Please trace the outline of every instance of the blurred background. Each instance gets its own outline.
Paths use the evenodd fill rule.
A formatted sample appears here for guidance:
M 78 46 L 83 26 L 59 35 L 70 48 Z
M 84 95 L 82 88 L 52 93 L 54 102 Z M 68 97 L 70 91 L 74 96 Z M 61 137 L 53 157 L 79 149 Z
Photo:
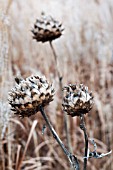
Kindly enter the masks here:
M 85 116 L 85 120 L 89 138 L 94 138 L 97 145 L 97 152 L 101 153 L 105 153 L 113 149 L 113 0 L 68 0 L 64 1 L 60 0 L 32 0 L 0 0 L 0 170 L 19 170 L 19 164 L 22 170 L 59 170 L 63 169 L 67 170 L 71 170 L 70 165 L 66 157 L 63 153 L 61 149 L 55 141 L 47 128 L 45 130 L 44 134 L 42 134 L 42 128 L 45 123 L 39 112 L 37 114 L 28 118 L 21 119 L 11 113 L 7 100 L 8 92 L 14 85 L 14 78 L 19 75 L 25 77 L 38 74 L 45 75 L 48 80 L 54 84 L 56 93 L 54 101 L 46 108 L 46 112 L 58 134 L 68 149 L 76 155 L 79 161 L 81 169 L 83 165 L 84 145 L 84 136 L 79 126 L 80 122 L 79 118 L 72 118 L 67 115 L 68 127 L 68 143 L 65 131 L 64 118 L 64 113 L 62 111 L 62 101 L 58 78 L 55 73 L 56 65 L 52 51 L 48 42 L 43 44 L 39 43 L 32 39 L 32 35 L 31 30 L 36 19 L 41 17 L 41 12 L 45 12 L 46 15 L 50 15 L 57 20 L 62 22 L 65 29 L 63 35 L 52 43 L 58 56 L 58 67 L 63 78 L 63 86 L 72 83 L 85 83 L 93 93 L 95 103 L 91 112 Z M 113 170 L 113 154 L 100 159 L 90 158 L 88 161 L 88 170 Z M 32 133 L 31 133 L 31 129 L 34 125 L 34 120 L 37 120 L 37 124 Z M 89 146 L 92 151 L 93 149 L 92 145 L 90 142 Z M 29 135 L 31 134 L 32 136 L 29 141 Z M 21 161 L 22 155 L 24 159 Z

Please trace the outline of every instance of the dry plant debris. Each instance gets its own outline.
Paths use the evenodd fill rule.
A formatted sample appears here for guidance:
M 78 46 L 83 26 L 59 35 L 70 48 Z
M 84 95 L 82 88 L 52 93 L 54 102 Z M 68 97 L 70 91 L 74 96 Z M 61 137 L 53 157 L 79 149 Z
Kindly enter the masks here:
M 19 79 L 17 78 L 15 79 L 17 83 L 15 87 L 11 89 L 11 90 L 9 93 L 9 97 L 8 99 L 14 113 L 21 116 L 21 117 L 30 116 L 38 112 L 39 110 L 39 106 L 42 105 L 43 107 L 49 104 L 53 99 L 54 93 L 54 89 L 52 85 L 53 84 L 48 83 L 48 82 L 45 77 L 33 76 L 31 76 L 25 79 Z
M 37 19 L 34 25 L 34 26 L 33 30 L 32 28 L 33 38 L 37 40 L 35 41 L 40 41 L 44 43 L 45 42 L 54 40 L 58 38 L 62 35 L 64 29 L 61 23 L 60 23 L 54 19 L 50 16 L 45 16 L 43 13 L 41 19 Z
M 67 86 L 62 90 L 66 91 L 66 93 L 63 99 L 63 102 L 62 107 L 63 105 L 63 110 L 67 112 L 67 113 L 73 117 L 74 116 L 80 116 L 80 114 L 85 114 L 89 112 L 92 108 L 93 104 L 93 96 L 91 92 L 88 92 L 88 87 L 82 84 L 76 85 L 78 84 L 73 85 L 71 84 Z
M 30 1 L 13 1 L 11 0 L 7 1 L 2 0 L 0 6 L 0 52 L 1 56 L 0 61 L 1 72 L 0 79 L 0 91 L 2 103 L 7 103 L 7 93 L 12 86 L 15 75 L 16 77 L 19 71 L 23 78 L 33 74 L 34 76 L 39 70 L 48 77 L 52 78 L 56 80 L 54 69 L 54 65 L 51 59 L 52 57 L 48 47 L 46 48 L 47 43 L 43 46 L 39 43 L 31 43 L 30 32 L 30 26 L 37 16 L 39 16 L 44 6 L 46 12 L 48 11 L 57 18 L 61 18 L 66 28 L 66 34 L 61 40 L 61 42 L 55 41 L 54 44 L 59 53 L 60 59 L 59 67 L 63 74 L 63 82 L 67 84 L 76 82 L 86 84 L 93 91 L 95 104 L 92 110 L 85 117 L 87 126 L 88 136 L 92 138 L 93 136 L 97 146 L 97 153 L 99 154 L 108 152 L 112 149 L 113 150 L 113 101 L 113 62 L 112 58 L 113 22 L 112 18 L 113 12 L 113 0 L 105 0 L 101 1 L 97 0 L 87 2 L 87 0 L 74 2 L 70 0 L 65 3 L 59 0 L 55 1 L 50 0 L 48 6 L 48 1 L 42 1 L 38 0 Z M 42 133 L 42 124 L 38 123 L 38 127 L 34 130 L 32 138 L 24 159 L 22 169 L 26 170 L 30 169 L 34 170 L 37 168 L 44 169 L 57 170 L 62 169 L 69 170 L 69 165 L 67 159 L 63 155 L 61 150 L 55 142 L 51 143 L 51 137 L 47 128 L 43 136 Z M 0 169 L 16 169 L 16 156 L 20 159 L 26 144 L 30 130 L 33 124 L 33 120 L 38 118 L 38 122 L 42 122 L 42 118 L 40 114 L 35 115 L 29 118 L 19 119 L 14 114 L 13 121 L 9 120 L 3 135 L 3 139 L 0 144 Z M 73 119 L 69 116 L 69 121 L 71 125 L 69 130 L 71 138 L 73 151 L 76 155 L 84 155 L 83 154 L 83 141 L 84 137 L 79 127 L 79 120 L 78 116 Z M 56 104 L 59 100 L 59 94 L 56 93 L 55 102 L 51 102 L 51 105 L 46 109 L 47 113 L 54 113 L 49 115 L 52 125 L 53 123 L 56 130 L 59 126 L 61 130 L 60 136 L 63 140 L 65 144 L 66 139 L 64 135 L 62 120 L 62 115 L 58 115 L 61 111 L 60 109 L 56 109 Z M 113 154 L 98 160 L 92 158 L 88 160 L 88 170 L 113 170 Z M 3 123 L 5 126 L 7 121 L 3 121 L 4 116 L 5 114 L 8 121 L 11 113 L 7 114 L 3 111 L 4 104 L 0 112 L 1 123 L 0 126 L 2 132 Z M 8 17 L 10 22 L 7 27 L 1 20 L 2 13 L 6 18 Z M 41 157 L 52 158 L 53 162 L 40 160 Z M 81 167 L 83 164 L 83 157 L 77 156 Z M 33 151 L 41 145 L 41 149 L 35 152 Z M 47 139 L 49 144 L 42 145 Z M 20 153 L 19 155 L 17 149 L 21 146 Z M 89 143 L 89 149 L 92 150 L 90 145 Z M 25 129 L 23 132 L 22 125 Z M 39 162 L 36 161 L 39 157 Z

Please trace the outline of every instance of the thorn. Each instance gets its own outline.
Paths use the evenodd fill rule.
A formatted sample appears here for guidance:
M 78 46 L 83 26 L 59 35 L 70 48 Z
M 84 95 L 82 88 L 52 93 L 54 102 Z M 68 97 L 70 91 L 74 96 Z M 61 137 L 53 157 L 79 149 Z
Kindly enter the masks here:
M 44 132 L 46 128 L 46 125 L 44 123 L 42 130 L 42 135 L 44 135 Z

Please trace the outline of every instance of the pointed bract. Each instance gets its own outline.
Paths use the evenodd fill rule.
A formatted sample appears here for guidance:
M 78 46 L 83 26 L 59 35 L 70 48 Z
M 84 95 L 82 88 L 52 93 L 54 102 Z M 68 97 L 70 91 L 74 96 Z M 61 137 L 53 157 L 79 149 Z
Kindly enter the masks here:
M 80 116 L 81 114 L 85 114 L 89 112 L 92 108 L 93 104 L 93 97 L 91 91 L 89 94 L 88 89 L 88 87 L 83 85 L 84 84 L 76 85 L 78 84 L 73 85 L 69 84 L 71 85 L 64 87 L 64 89 L 63 89 L 66 93 L 63 99 L 63 105 L 62 103 L 63 109 L 63 110 L 67 112 L 67 113 L 73 117 L 76 116 Z
M 22 117 L 29 116 L 33 115 L 34 114 L 39 111 L 39 106 L 42 105 L 42 107 L 43 107 L 49 104 L 53 99 L 54 93 L 54 89 L 52 85 L 48 83 L 48 82 L 45 77 L 33 76 L 27 78 L 24 80 L 23 78 L 20 82 L 19 80 L 18 83 L 9 93 L 8 101 L 12 108 L 10 109 L 14 111 L 14 113 Z
M 45 42 L 54 40 L 60 37 L 61 36 L 64 29 L 62 25 L 62 24 L 55 20 L 50 16 L 46 17 L 45 15 L 42 15 L 41 19 L 37 19 L 34 25 L 34 28 L 32 30 L 33 35 L 33 39 L 37 39 L 35 40 L 39 42 L 43 42 L 44 43 Z

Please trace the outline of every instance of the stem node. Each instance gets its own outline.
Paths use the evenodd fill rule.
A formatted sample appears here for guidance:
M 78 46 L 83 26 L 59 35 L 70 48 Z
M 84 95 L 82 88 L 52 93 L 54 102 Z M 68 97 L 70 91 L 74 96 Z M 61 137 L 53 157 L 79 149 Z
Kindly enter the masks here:
M 86 170 L 87 168 L 87 159 L 88 145 L 88 137 L 86 127 L 85 128 L 84 114 L 81 114 L 80 117 L 81 120 L 80 127 L 82 131 L 83 129 L 85 141 L 85 148 L 84 161 L 84 169 L 82 170 Z

